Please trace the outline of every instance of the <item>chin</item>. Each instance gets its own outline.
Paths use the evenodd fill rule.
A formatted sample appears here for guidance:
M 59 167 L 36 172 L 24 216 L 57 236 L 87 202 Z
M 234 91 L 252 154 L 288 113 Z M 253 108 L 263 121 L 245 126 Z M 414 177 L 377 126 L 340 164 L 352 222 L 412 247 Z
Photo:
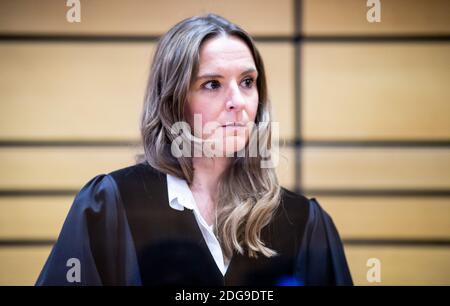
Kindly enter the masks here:
M 229 136 L 224 139 L 224 147 L 223 154 L 225 157 L 228 153 L 230 155 L 241 150 L 245 147 L 246 143 L 246 139 L 244 137 L 234 136 Z
M 234 135 L 229 135 L 221 138 L 217 138 L 213 140 L 213 145 L 211 146 L 209 145 L 203 148 L 203 153 L 207 155 L 207 156 L 226 157 L 229 155 L 231 157 L 235 153 L 240 151 L 245 148 L 247 141 L 246 137 Z

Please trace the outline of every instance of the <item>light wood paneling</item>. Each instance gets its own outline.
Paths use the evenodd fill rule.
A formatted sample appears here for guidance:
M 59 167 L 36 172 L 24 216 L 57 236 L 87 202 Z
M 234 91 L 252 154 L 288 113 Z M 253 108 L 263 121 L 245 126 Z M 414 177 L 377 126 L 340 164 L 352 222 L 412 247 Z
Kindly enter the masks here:
M 31 0 L 2 0 L 0 4 L 0 32 L 17 33 L 25 32 L 30 33 L 67 33 L 128 35 L 159 35 L 167 31 L 171 26 L 185 18 L 195 15 L 214 13 L 221 15 L 240 25 L 254 35 L 287 35 L 293 33 L 293 26 L 292 1 L 288 0 L 273 1 L 269 0 L 217 0 L 213 1 L 201 0 L 129 0 L 125 2 L 118 0 L 97 0 L 81 1 L 81 23 L 70 23 L 66 21 L 66 13 L 70 8 L 65 6 L 66 1 L 52 0 L 35 1 Z
M 264 61 L 269 93 L 269 97 L 272 103 L 273 117 L 273 121 L 279 122 L 280 130 L 280 136 L 282 139 L 291 140 L 295 137 L 295 108 L 295 100 L 294 93 L 295 89 L 294 72 L 294 47 L 287 43 L 258 43 L 258 47 L 260 51 Z
M 0 247 L 0 285 L 23 285 L 30 286 L 34 285 L 40 273 L 51 250 L 51 247 L 45 246 L 41 246 L 37 247 Z
M 345 139 L 362 140 L 429 139 L 450 139 L 450 122 L 447 117 L 450 112 L 450 92 L 447 85 L 450 75 L 450 44 L 363 44 L 307 43 L 302 47 L 302 131 L 304 139 L 330 139 L 334 140 Z
M 103 173 L 108 173 L 114 170 L 131 165 L 135 163 L 134 155 L 140 151 L 137 149 L 124 147 L 120 148 L 97 147 L 83 148 L 67 148 L 63 147 L 51 148 L 5 148 L 0 150 L 0 172 L 3 174 L 0 178 L 0 189 L 52 189 L 56 190 L 61 189 L 72 189 L 76 190 L 80 188 L 90 179 L 96 175 Z
M 318 148 L 305 148 L 302 152 L 302 167 L 303 187 L 307 189 L 325 188 L 334 189 L 348 189 L 352 190 L 365 189 L 407 189 L 411 190 L 418 189 L 450 189 L 450 149 L 436 148 L 432 149 L 422 148 L 418 149 L 414 148 Z
M 56 239 L 76 194 L 64 196 L 10 196 L 0 197 L 0 239 L 25 239 L 30 240 L 35 239 L 42 240 L 51 239 Z M 101 159 L 106 159 L 108 152 L 81 152 L 66 152 L 68 156 L 73 155 L 74 160 L 79 159 L 83 155 L 90 155 L 92 158 L 83 168 L 91 169 L 88 174 L 80 173 L 80 171 L 75 172 L 73 169 L 81 168 L 80 162 L 87 162 L 84 159 L 72 165 L 65 167 L 71 167 L 71 171 L 57 172 L 61 165 L 56 164 L 51 167 L 47 166 L 49 172 L 45 172 L 43 176 L 49 180 L 54 177 L 58 177 L 61 182 L 65 182 L 65 185 L 60 184 L 60 188 L 67 186 L 78 189 L 96 174 L 105 173 L 115 170 L 113 165 L 110 166 L 114 168 L 106 169 L 107 165 L 98 165 L 97 162 Z M 294 185 L 294 151 L 291 149 L 281 149 L 280 156 L 277 172 L 282 185 L 292 190 Z M 30 186 L 38 186 L 42 181 L 42 177 L 34 176 L 35 182 L 29 181 Z M 56 152 L 45 152 L 55 158 Z M 114 161 L 116 167 L 120 167 L 120 160 Z M 11 182 L 6 184 L 7 186 L 12 185 L 18 187 Z M 37 169 L 37 174 L 45 169 Z M 30 171 L 31 169 L 21 169 L 21 171 Z M 51 182 L 47 183 L 43 182 L 50 187 Z M 71 186 L 70 182 L 74 182 L 75 186 Z M 22 180 L 17 179 L 16 182 L 22 182 Z M 55 183 L 51 187 L 58 187 Z M 80 174 L 80 178 L 75 176 Z M 33 154 L 39 157 L 39 154 Z
M 342 238 L 347 239 L 450 239 L 450 199 L 445 197 L 440 198 L 436 197 L 345 197 L 320 196 L 315 198 L 327 212 L 331 215 Z
M 0 97 L 2 101 L 0 116 L 0 138 L 4 140 L 62 140 L 108 140 L 139 139 L 139 123 L 147 77 L 155 44 L 65 43 L 2 43 L 0 47 Z M 276 120 L 280 122 L 280 133 L 282 138 L 291 139 L 294 135 L 294 105 L 293 58 L 294 54 L 292 45 L 286 44 L 278 44 L 260 43 L 259 47 L 265 62 L 269 84 L 269 92 L 273 105 Z
M 0 139 L 77 140 L 101 139 L 106 140 L 138 138 L 139 117 L 142 106 L 146 81 L 154 46 L 150 44 L 122 44 L 94 43 L 90 44 L 76 43 L 2 43 L 0 47 L 0 94 L 2 102 L 0 116 Z
M 355 285 L 450 285 L 450 248 L 446 247 L 421 247 L 369 246 L 345 246 L 346 254 L 352 274 Z M 381 283 L 369 283 L 366 277 L 369 269 L 366 265 L 369 258 L 376 258 L 380 260 L 381 266 Z
M 71 205 L 74 199 L 75 196 L 64 196 L 46 197 L 42 196 L 36 197 L 0 197 L 0 239 L 10 240 L 11 239 L 23 239 L 30 240 L 34 239 L 43 240 L 56 240 Z
M 450 249 L 438 247 L 410 247 L 346 246 L 346 254 L 355 284 L 358 285 L 419 285 L 423 284 L 434 285 L 450 285 Z M 33 285 L 37 278 L 50 252 L 51 247 L 0 247 L 0 285 Z M 367 282 L 366 275 L 369 268 L 366 265 L 368 258 L 378 258 L 381 262 L 381 283 L 371 283 Z
M 450 34 L 450 2 L 446 0 L 431 0 L 427 1 L 411 0 L 380 1 L 381 5 L 381 22 L 377 23 L 368 23 L 366 16 L 368 10 L 367 1 L 355 0 L 303 0 L 302 12 L 303 28 L 304 33 L 308 35 L 356 35 L 379 34 L 420 34 L 424 35 L 445 34 Z
M 108 173 L 120 168 L 135 164 L 135 154 L 142 152 L 138 147 L 119 147 L 115 148 L 101 147 L 77 148 L 58 147 L 54 148 L 16 148 L 12 147 L 0 149 L 0 172 L 4 174 L 0 178 L 0 189 L 56 189 L 78 189 L 91 178 L 102 173 Z M 288 148 L 280 148 L 280 156 L 277 170 L 280 177 L 281 184 L 290 188 L 294 188 L 294 174 L 295 164 L 293 150 Z
M 407 197 L 403 198 L 337 197 L 329 197 L 321 196 L 316 198 L 324 209 L 331 215 L 343 239 L 450 239 L 450 203 L 448 198 L 423 198 Z M 42 197 L 0 197 L 0 239 L 56 239 L 75 196 Z M 281 180 L 288 180 L 287 176 L 282 176 Z

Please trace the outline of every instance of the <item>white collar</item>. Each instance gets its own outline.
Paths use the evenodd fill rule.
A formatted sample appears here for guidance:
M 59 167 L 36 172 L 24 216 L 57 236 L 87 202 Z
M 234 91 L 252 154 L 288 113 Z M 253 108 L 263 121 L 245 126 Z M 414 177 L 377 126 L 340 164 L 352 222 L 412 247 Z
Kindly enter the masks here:
M 194 209 L 193 201 L 192 197 L 192 193 L 187 184 L 186 181 L 177 177 L 167 174 L 167 183 L 168 191 L 169 205 L 174 209 L 182 211 L 185 208 L 192 210 Z
M 183 211 L 185 207 L 190 210 L 193 210 L 200 223 L 206 228 L 212 231 L 214 225 L 208 225 L 204 219 L 201 215 L 196 204 L 194 197 L 186 181 L 177 177 L 167 174 L 167 184 L 169 203 L 170 207 L 176 210 Z
M 182 211 L 186 208 L 192 210 L 207 245 L 215 261 L 224 276 L 230 262 L 224 258 L 221 247 L 213 231 L 213 225 L 208 225 L 200 213 L 197 206 L 193 195 L 186 181 L 177 177 L 167 174 L 166 174 L 169 203 L 170 207 L 176 210 Z

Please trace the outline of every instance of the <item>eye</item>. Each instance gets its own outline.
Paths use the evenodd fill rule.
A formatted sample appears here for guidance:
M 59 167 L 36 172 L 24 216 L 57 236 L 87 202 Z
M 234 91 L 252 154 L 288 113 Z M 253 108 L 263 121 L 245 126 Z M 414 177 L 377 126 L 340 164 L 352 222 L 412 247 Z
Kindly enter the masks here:
M 202 84 L 202 88 L 210 90 L 214 90 L 219 88 L 220 86 L 220 85 L 219 81 L 215 80 L 211 80 L 209 81 L 208 81 Z
M 252 87 L 254 83 L 254 79 L 251 77 L 244 79 L 242 82 L 244 86 L 244 87 L 248 88 L 252 88 Z

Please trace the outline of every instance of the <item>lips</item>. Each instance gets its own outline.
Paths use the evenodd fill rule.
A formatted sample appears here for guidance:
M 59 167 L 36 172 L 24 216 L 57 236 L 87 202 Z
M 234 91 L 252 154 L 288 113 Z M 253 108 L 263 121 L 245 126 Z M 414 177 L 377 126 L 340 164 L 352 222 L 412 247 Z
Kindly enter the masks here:
M 246 125 L 240 122 L 229 122 L 224 125 L 221 126 L 223 127 L 243 127 Z

